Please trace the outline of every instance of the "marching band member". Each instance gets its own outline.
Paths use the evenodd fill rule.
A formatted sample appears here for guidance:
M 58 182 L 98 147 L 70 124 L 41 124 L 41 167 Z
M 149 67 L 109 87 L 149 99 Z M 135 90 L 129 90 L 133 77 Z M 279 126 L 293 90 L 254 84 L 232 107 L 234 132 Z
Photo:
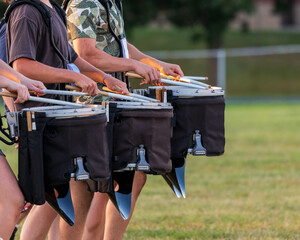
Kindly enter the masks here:
M 0 148 L 0 195 L 2 196 L 0 199 L 0 238 L 5 239 L 3 240 L 9 239 L 14 229 L 23 208 L 25 209 L 29 207 L 27 206 L 24 207 L 24 198 L 19 187 L 16 179 L 13 172 L 8 163 L 3 152 L 2 152 Z M 29 94 L 28 89 L 42 94 L 42 90 L 46 88 L 41 82 L 35 81 L 28 78 L 15 71 L 6 64 L 0 59 L 0 88 L 3 88 L 10 92 L 15 92 L 18 96 L 14 103 L 23 103 L 29 99 Z
M 117 0 L 106 1 L 100 0 L 70 0 L 69 4 L 65 3 L 68 25 L 68 29 L 69 37 L 73 44 L 75 51 L 84 59 L 96 67 L 117 77 L 123 80 L 121 72 L 133 71 L 143 76 L 145 80 L 140 84 L 149 83 L 155 83 L 160 82 L 160 72 L 177 77 L 183 75 L 181 68 L 177 65 L 160 61 L 144 54 L 131 44 L 127 42 L 126 38 L 122 13 L 121 1 Z M 131 212 L 129 219 L 124 221 L 115 207 L 105 194 L 99 193 L 95 193 L 88 216 L 83 237 L 84 240 L 95 239 L 121 239 L 128 225 L 133 212 L 136 201 L 146 181 L 146 173 L 136 171 L 133 184 Z
M 30 4 L 23 4 L 16 7 L 10 14 L 7 25 L 7 44 L 8 62 L 15 69 L 26 76 L 40 81 L 46 84 L 47 88 L 52 89 L 58 89 L 60 83 L 73 83 L 83 89 L 81 90 L 94 97 L 98 92 L 98 90 L 96 82 L 104 84 L 112 90 L 124 93 L 128 93 L 126 84 L 110 76 L 105 77 L 105 73 L 93 66 L 77 55 L 68 43 L 66 27 L 61 17 L 55 7 L 53 1 L 45 0 L 36 0 L 49 12 L 52 18 L 52 31 L 50 31 L 38 9 Z M 21 235 L 21 239 L 43 239 L 40 231 L 48 232 L 48 229 L 39 224 L 39 229 L 36 225 L 26 224 Z M 86 183 L 71 181 L 71 192 L 79 194 L 72 195 L 73 199 L 78 198 L 80 202 L 82 192 L 86 192 Z M 49 206 L 45 205 L 39 207 L 36 220 L 47 219 L 48 221 L 47 226 L 54 218 L 48 218 L 49 210 Z M 91 74 L 92 79 L 82 74 L 72 71 L 67 70 L 65 64 L 70 59 L 78 67 L 81 72 L 85 72 Z M 77 229 L 77 225 L 83 224 L 78 219 L 85 218 L 80 216 L 80 204 L 75 206 L 76 219 L 74 229 Z M 38 106 L 42 105 L 30 102 L 18 107 L 20 108 Z M 30 223 L 31 216 L 26 219 Z M 64 59 L 58 53 L 57 48 Z

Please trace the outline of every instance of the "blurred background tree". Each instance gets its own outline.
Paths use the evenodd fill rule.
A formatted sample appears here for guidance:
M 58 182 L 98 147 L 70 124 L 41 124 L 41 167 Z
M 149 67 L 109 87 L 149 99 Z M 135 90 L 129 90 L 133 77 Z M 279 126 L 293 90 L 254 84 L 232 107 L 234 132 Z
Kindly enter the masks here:
M 294 4 L 295 0 L 275 0 L 275 11 L 278 12 L 286 12 L 290 11 L 290 10 Z
M 9 4 L 8 2 L 0 0 L 0 18 L 2 18 L 3 17 L 7 7 Z
M 175 25 L 180 27 L 195 26 L 202 26 L 204 38 L 207 46 L 210 49 L 217 49 L 223 47 L 224 35 L 229 26 L 230 23 L 236 16 L 238 12 L 245 11 L 249 12 L 255 8 L 252 0 L 216 0 L 212 1 L 202 0 L 169 0 L 164 4 L 167 4 L 169 11 L 169 18 Z M 213 85 L 216 85 L 217 73 L 216 69 L 217 63 L 217 58 L 211 58 L 209 64 L 209 77 L 212 81 Z
M 142 0 L 125 0 L 127 1 L 123 1 L 123 6 L 124 18 L 126 29 L 126 34 L 129 35 L 131 34 L 132 30 L 136 27 L 142 26 L 147 24 L 154 18 L 155 18 L 157 12 L 157 8 L 156 1 Z
M 292 14 L 294 5 L 296 1 L 294 0 L 275 0 L 274 12 L 278 13 L 282 14 L 283 18 L 283 21 L 284 25 L 289 25 L 293 23 L 294 19 L 294 15 Z
M 158 13 L 162 11 L 166 13 L 171 21 L 173 23 L 177 26 L 185 27 L 202 26 L 207 45 L 210 48 L 217 48 L 222 47 L 223 36 L 228 27 L 229 23 L 236 15 L 240 10 L 251 11 L 253 8 L 253 0 L 227 0 L 229 1 L 219 0 L 210 1 L 202 0 L 167 0 L 163 1 L 157 0 L 126 0 L 124 3 L 124 16 L 126 29 L 128 35 L 136 27 L 145 25 L 156 18 Z M 0 15 L 2 17 L 8 4 L 4 1 L 0 0 Z M 62 2 L 62 0 L 57 0 L 58 4 Z M 280 2 L 285 0 L 277 0 Z
M 160 1 L 156 0 L 158 5 L 162 6 L 168 9 L 169 19 L 177 26 L 183 27 L 192 26 L 202 26 L 204 31 L 204 35 L 208 48 L 212 49 L 219 48 L 223 46 L 223 37 L 225 33 L 228 28 L 229 24 L 236 16 L 238 12 L 245 11 L 249 12 L 254 9 L 254 5 L 252 0 L 226 0 L 228 1 L 220 0 L 209 1 L 205 0 L 174 0 Z

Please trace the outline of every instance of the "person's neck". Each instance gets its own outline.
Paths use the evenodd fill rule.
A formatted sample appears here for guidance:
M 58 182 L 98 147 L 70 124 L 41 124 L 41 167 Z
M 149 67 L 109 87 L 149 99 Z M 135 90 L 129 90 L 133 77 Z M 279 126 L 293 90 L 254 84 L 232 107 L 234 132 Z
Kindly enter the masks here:
M 46 5 L 50 7 L 51 8 L 53 8 L 49 0 L 39 0 L 42 2 Z

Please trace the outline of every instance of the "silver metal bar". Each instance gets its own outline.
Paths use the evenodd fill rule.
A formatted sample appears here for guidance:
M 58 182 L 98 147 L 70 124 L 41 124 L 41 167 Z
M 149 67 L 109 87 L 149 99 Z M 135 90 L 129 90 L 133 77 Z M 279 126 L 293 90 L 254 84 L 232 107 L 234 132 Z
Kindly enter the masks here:
M 171 91 L 173 96 L 178 96 L 182 98 L 198 97 L 211 96 L 224 96 L 224 90 L 223 90 L 219 87 L 212 87 L 208 89 L 200 89 L 188 88 L 184 88 L 180 86 L 163 86 L 168 90 L 166 91 Z M 136 89 L 132 90 L 136 93 L 141 94 L 149 94 L 151 90 L 160 89 L 163 87 L 161 86 L 152 86 L 145 89 Z
M 196 81 L 197 80 L 188 79 L 184 77 L 180 77 L 179 80 L 189 83 L 190 83 L 201 86 L 208 88 L 209 88 L 210 85 L 200 82 Z
M 135 109 L 169 109 L 169 110 L 173 109 L 172 105 L 169 103 L 154 103 L 150 102 L 146 103 L 134 102 L 125 102 L 115 101 L 111 101 L 112 103 L 116 103 L 118 108 Z
M 124 95 L 112 93 L 108 93 L 107 91 L 108 95 L 109 96 L 115 98 L 126 100 L 134 101 L 143 102 L 151 102 L 148 100 L 146 100 L 134 97 Z
M 71 91 L 53 90 L 45 89 L 44 88 L 43 93 L 48 94 L 66 95 L 86 96 L 87 94 L 88 93 L 80 92 Z M 130 97 L 133 97 L 134 99 L 128 99 L 122 98 L 120 99 L 130 100 L 139 101 L 135 98 L 138 98 L 146 101 L 140 101 L 141 102 L 157 102 L 157 100 L 152 98 L 147 97 L 136 94 L 130 93 Z M 121 95 L 121 94 L 117 96 L 122 96 L 123 97 L 125 95 Z M 117 97 L 119 98 L 121 97 Z
M 226 90 L 226 51 L 222 49 L 219 49 L 217 53 L 217 86 L 223 87 L 221 88 L 225 90 Z
M 43 92 L 45 94 L 49 94 L 64 95 L 69 95 L 84 96 L 86 95 L 86 93 L 78 92 L 69 91 L 57 90 L 44 89 Z
M 157 102 L 157 100 L 155 99 L 144 96 L 137 94 L 133 93 L 129 93 L 128 96 L 141 99 L 145 100 L 149 102 Z M 105 91 L 111 93 L 120 94 L 117 92 L 113 91 L 106 87 L 103 87 L 103 91 Z
M 190 79 L 189 79 L 182 77 L 178 78 L 178 81 L 176 78 L 170 77 L 163 77 L 160 79 L 164 79 L 169 80 L 182 82 L 191 84 L 198 85 L 202 87 L 209 88 L 210 86 L 210 85 L 200 82 Z
M 202 89 L 206 89 L 206 87 L 201 86 L 193 84 L 187 83 L 176 81 L 165 79 L 162 78 L 161 81 L 163 83 L 171 84 L 173 85 L 184 86 L 190 88 Z
M 106 91 L 99 91 L 99 94 L 97 95 L 112 97 L 112 98 L 116 98 L 124 100 L 134 101 L 139 102 L 149 102 L 149 100 L 142 99 L 130 96 L 123 95 L 121 94 L 113 93 Z M 73 94 L 71 95 L 88 96 L 89 96 L 88 93 L 82 92 L 72 92 Z M 81 88 L 71 86 L 67 86 L 69 87 L 69 89 L 78 91 Z
M 83 107 L 83 105 L 81 104 L 74 103 L 63 101 L 52 99 L 44 98 L 40 97 L 36 97 L 30 96 L 29 100 L 31 101 L 47 103 L 52 104 L 63 105 L 68 106 L 79 107 Z
M 169 80 L 180 81 L 192 84 L 201 86 L 207 88 L 209 87 L 209 85 L 201 82 L 195 81 L 195 80 L 184 77 L 179 77 L 179 78 L 172 76 L 161 73 L 160 72 L 161 78 L 161 79 L 165 79 Z
M 196 80 L 203 81 L 208 80 L 208 77 L 204 77 L 192 76 L 184 76 L 184 78 L 186 78 Z
M 138 98 L 149 101 L 150 102 L 157 102 L 159 101 L 153 98 L 148 97 L 140 95 L 141 94 L 130 93 L 129 95 L 133 97 Z

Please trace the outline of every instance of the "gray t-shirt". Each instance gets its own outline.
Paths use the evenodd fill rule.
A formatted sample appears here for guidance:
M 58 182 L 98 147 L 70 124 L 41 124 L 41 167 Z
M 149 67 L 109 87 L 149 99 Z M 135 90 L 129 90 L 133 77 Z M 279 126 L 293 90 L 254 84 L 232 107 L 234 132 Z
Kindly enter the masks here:
M 6 40 L 8 57 L 8 62 L 10 65 L 16 60 L 20 58 L 26 58 L 35 60 L 49 66 L 57 68 L 63 68 L 63 63 L 50 41 L 50 32 L 39 11 L 35 7 L 28 4 L 23 4 L 15 9 L 11 14 L 7 25 Z M 67 60 L 69 52 L 68 47 L 69 47 L 66 27 L 58 14 L 54 8 L 53 9 L 45 5 L 48 9 L 52 17 L 53 35 L 54 42 L 56 46 Z M 39 103 L 27 102 L 22 107 L 26 107 L 41 106 L 46 104 Z M 78 56 L 75 51 L 71 48 L 71 59 L 73 63 Z M 58 89 L 58 84 L 44 84 L 49 89 Z M 56 97 L 52 95 L 47 95 L 44 97 L 52 98 Z

